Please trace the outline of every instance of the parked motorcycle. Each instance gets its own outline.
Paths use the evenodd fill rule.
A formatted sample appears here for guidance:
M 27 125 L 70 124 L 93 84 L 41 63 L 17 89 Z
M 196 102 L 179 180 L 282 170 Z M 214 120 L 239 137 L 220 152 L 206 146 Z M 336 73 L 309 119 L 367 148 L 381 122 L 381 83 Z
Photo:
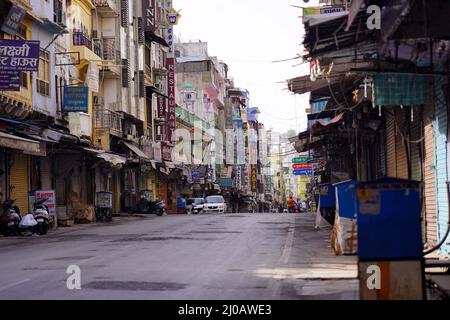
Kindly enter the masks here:
M 164 201 L 154 201 L 150 200 L 150 190 L 143 190 L 140 195 L 139 206 L 139 211 L 143 213 L 150 214 L 155 214 L 159 216 L 162 216 L 165 212 L 165 205 Z
M 42 199 L 37 199 L 34 204 L 33 207 L 33 216 L 37 223 L 34 227 L 34 233 L 36 233 L 40 235 L 45 235 L 49 229 L 50 228 L 49 215 L 49 210 L 48 206 L 44 204 L 48 199 L 49 198 L 44 198 Z
M 5 236 L 15 236 L 21 233 L 19 231 L 19 226 L 21 219 L 20 211 L 17 206 L 13 206 L 14 200 L 7 199 L 3 202 L 2 206 L 3 212 L 0 219 L 0 227 L 1 233 Z

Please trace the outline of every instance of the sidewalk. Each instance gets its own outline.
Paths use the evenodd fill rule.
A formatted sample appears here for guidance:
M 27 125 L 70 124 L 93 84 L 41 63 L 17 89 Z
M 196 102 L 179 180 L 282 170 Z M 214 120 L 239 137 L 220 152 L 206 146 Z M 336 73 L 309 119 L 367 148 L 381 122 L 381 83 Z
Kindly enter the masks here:
M 101 227 L 105 225 L 117 224 L 121 222 L 126 222 L 127 220 L 148 219 L 154 215 L 134 214 L 121 213 L 113 216 L 113 221 L 108 223 L 95 222 L 87 224 L 74 224 L 73 226 L 67 227 L 59 226 L 56 230 L 50 229 L 46 235 L 41 236 L 37 235 L 27 236 L 19 236 L 5 237 L 2 235 L 0 235 L 0 246 L 4 247 L 5 246 L 16 244 L 19 242 L 23 242 L 38 238 L 52 237 L 64 234 L 67 234 L 91 228 L 97 227 Z
M 295 229 L 293 231 L 292 248 L 288 262 L 282 266 L 283 270 L 279 277 L 282 282 L 281 289 L 281 294 L 284 290 L 286 296 L 292 296 L 293 293 L 300 299 L 311 300 L 309 299 L 319 300 L 323 299 L 340 300 L 357 300 L 359 296 L 357 274 L 357 256 L 335 256 L 331 247 L 330 241 L 331 237 L 331 227 L 315 230 L 315 214 L 301 214 L 296 217 Z

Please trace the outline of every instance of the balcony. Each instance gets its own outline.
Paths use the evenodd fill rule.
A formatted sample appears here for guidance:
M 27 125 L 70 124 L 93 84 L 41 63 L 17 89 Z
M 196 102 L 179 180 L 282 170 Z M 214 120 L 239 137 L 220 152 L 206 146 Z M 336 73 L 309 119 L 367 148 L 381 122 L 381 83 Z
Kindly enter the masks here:
M 93 0 L 92 2 L 96 8 L 96 10 L 100 16 L 105 17 L 113 17 L 119 15 L 119 1 L 117 0 Z
M 102 69 L 104 73 L 105 78 L 120 78 L 121 73 L 121 69 L 120 52 L 117 47 L 118 43 L 115 38 L 105 38 L 101 39 L 94 39 L 94 46 L 99 46 L 99 55 L 102 59 Z
M 96 105 L 94 111 L 94 121 L 95 129 L 110 129 L 110 134 L 115 136 L 122 137 L 122 122 L 123 116 L 119 113 L 113 110 L 105 109 L 103 105 Z
M 92 41 L 92 39 L 82 32 L 78 31 L 74 31 L 73 34 L 72 48 L 71 51 L 80 52 L 80 60 L 95 61 L 100 61 L 101 52 L 101 48 L 97 42 Z

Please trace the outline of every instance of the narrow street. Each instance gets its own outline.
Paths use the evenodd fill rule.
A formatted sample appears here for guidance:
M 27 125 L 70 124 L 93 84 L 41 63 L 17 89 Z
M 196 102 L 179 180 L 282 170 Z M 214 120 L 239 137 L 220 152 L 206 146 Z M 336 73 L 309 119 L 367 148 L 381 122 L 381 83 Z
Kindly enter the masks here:
M 171 215 L 162 217 L 151 216 L 147 217 L 118 218 L 111 224 L 86 225 L 63 229 L 43 237 L 0 238 L 0 258 L 2 269 L 0 276 L 0 299 L 225 299 L 357 299 L 356 258 L 347 256 L 335 257 L 329 246 L 329 230 L 314 230 L 314 215 L 264 214 Z M 66 289 L 67 267 L 74 264 L 81 268 L 81 290 L 70 290 Z

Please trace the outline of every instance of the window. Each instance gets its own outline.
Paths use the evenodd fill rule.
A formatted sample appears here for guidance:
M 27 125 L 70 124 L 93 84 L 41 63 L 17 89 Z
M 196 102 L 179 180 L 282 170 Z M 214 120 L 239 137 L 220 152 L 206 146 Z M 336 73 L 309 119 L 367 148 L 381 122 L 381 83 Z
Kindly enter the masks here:
M 26 72 L 20 72 L 20 86 L 26 88 L 28 88 L 28 73 Z
M 37 92 L 45 96 L 50 96 L 50 65 L 49 61 L 50 59 L 50 55 L 48 51 L 46 50 L 40 49 L 39 68 L 36 80 Z
M 128 88 L 129 86 L 130 75 L 129 64 L 128 59 L 122 59 L 122 87 L 124 88 Z

